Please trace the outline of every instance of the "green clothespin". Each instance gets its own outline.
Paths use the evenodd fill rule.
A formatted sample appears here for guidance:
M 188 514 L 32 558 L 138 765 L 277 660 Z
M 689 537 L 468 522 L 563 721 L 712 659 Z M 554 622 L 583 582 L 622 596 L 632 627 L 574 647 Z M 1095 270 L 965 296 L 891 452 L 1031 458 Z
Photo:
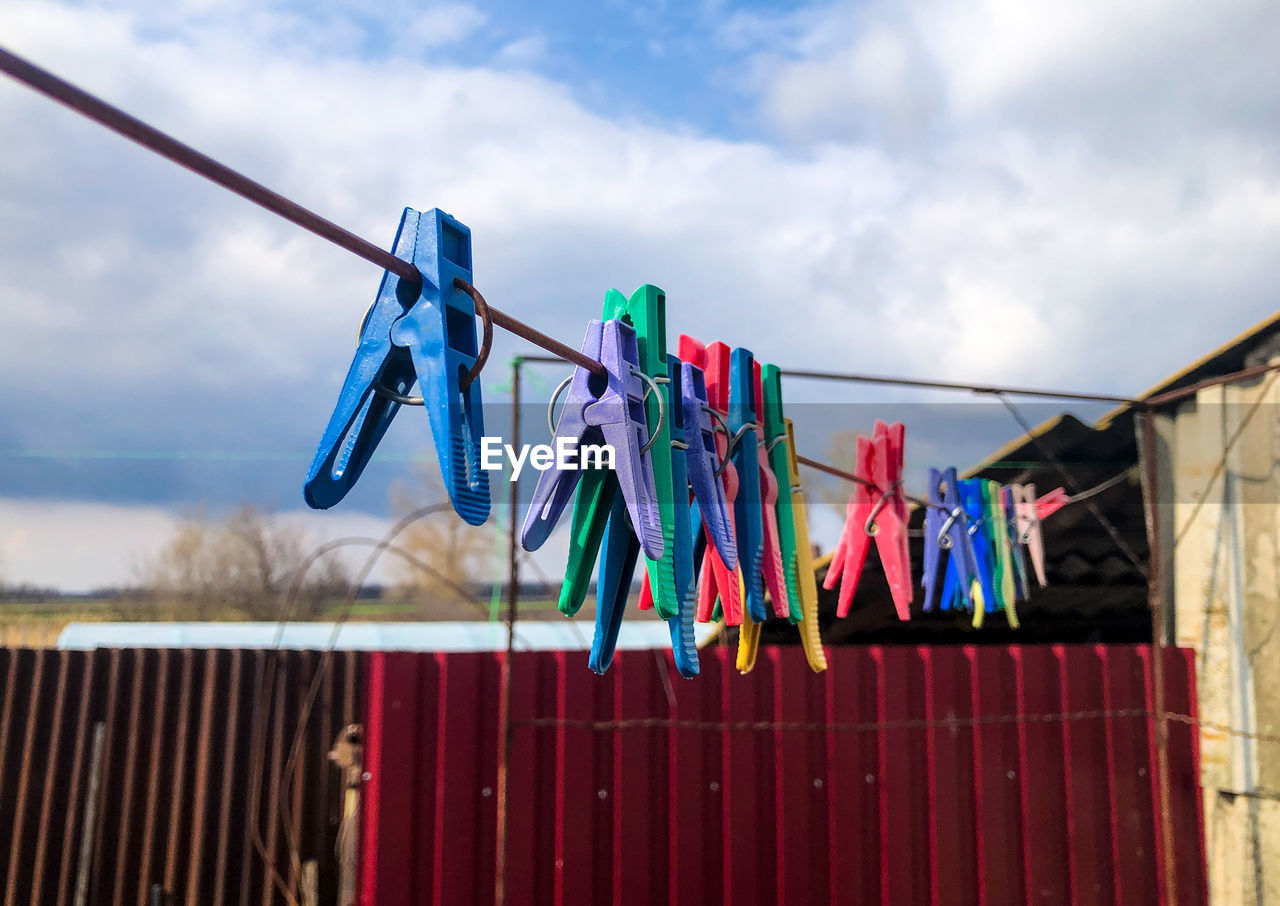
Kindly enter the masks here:
M 1016 611 L 1012 557 L 1009 541 L 1006 515 L 1003 503 L 1001 486 L 998 482 L 987 480 L 982 483 L 982 497 L 990 533 L 992 549 L 993 578 L 992 583 L 999 599 L 998 607 L 1005 611 L 1011 627 L 1017 628 L 1018 622 Z
M 617 481 L 611 470 L 604 468 L 586 468 L 581 476 L 573 507 L 564 583 L 561 588 L 558 608 L 566 616 L 575 616 L 581 607 L 587 595 L 612 505 L 618 490 Z
M 660 417 L 664 407 L 668 413 L 672 405 L 681 405 L 679 400 L 671 401 L 668 373 L 664 290 L 651 284 L 644 284 L 627 297 L 615 289 L 608 290 L 603 307 L 603 319 L 621 318 L 636 330 L 639 348 L 641 370 L 658 384 L 663 393 L 662 402 L 652 393 L 645 402 L 646 417 L 651 432 L 656 432 L 654 451 L 671 450 L 670 418 Z M 663 557 L 656 562 L 645 557 L 655 609 L 664 620 L 678 616 L 679 606 L 674 561 L 675 514 L 671 459 L 669 455 L 653 455 L 652 460 L 656 494 L 659 502 L 664 549 Z M 687 488 L 680 493 L 688 494 Z
M 786 423 L 784 418 L 779 367 L 773 364 L 766 364 L 761 367 L 764 418 L 763 423 L 764 438 L 768 464 L 778 483 L 779 492 L 776 507 L 776 513 L 781 553 L 788 599 L 788 618 L 791 623 L 799 623 L 803 618 L 797 566 L 797 537 L 794 508 L 790 492 L 792 485 L 788 464 Z

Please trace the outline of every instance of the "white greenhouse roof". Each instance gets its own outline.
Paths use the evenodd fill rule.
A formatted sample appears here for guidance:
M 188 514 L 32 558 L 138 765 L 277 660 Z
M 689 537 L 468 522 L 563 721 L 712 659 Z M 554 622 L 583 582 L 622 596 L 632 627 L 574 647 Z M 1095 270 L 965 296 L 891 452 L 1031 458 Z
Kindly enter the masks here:
M 332 646 L 339 650 L 452 652 L 505 650 L 507 642 L 506 624 L 490 622 L 349 622 L 341 626 L 333 642 L 334 623 L 292 622 L 282 628 L 274 622 L 78 622 L 67 625 L 57 640 L 60 649 L 86 650 L 100 648 L 218 648 L 324 650 Z M 583 650 L 591 648 L 593 623 L 564 620 L 517 623 L 514 647 L 518 650 Z M 655 618 L 631 620 L 622 624 L 617 650 L 670 648 L 669 626 Z M 699 647 L 715 632 L 715 624 L 697 624 L 695 628 Z

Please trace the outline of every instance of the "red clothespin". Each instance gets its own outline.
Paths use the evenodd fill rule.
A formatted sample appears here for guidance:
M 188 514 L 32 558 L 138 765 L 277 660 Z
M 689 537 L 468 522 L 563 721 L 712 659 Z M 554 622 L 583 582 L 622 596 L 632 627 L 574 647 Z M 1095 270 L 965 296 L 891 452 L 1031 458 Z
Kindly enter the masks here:
M 759 472 L 761 485 L 763 538 L 763 577 L 773 608 L 774 616 L 786 619 L 789 615 L 789 600 L 785 582 L 785 573 L 781 557 L 781 543 L 776 514 L 776 508 L 779 492 L 777 480 L 768 461 L 763 427 L 764 419 L 761 367 L 758 361 L 754 363 L 756 433 L 761 451 Z
M 848 613 L 872 538 L 874 538 L 899 618 L 907 621 L 913 595 L 907 533 L 908 512 L 902 484 L 905 426 L 899 422 L 889 425 L 877 419 L 872 438 L 858 437 L 854 473 L 859 478 L 846 509 L 846 521 L 823 585 L 828 591 L 841 582 L 837 614 L 844 618 Z
M 738 570 L 728 568 L 713 544 L 707 544 L 701 571 L 696 616 L 698 622 L 711 622 L 718 595 L 726 625 L 737 626 L 742 624 L 742 587 Z M 727 418 L 729 397 L 730 347 L 718 342 L 705 346 L 692 337 L 680 335 L 678 353 L 680 358 L 702 368 L 705 376 L 709 406 L 723 419 Z M 715 432 L 716 453 L 725 467 L 721 475 L 727 500 L 731 505 L 737 497 L 739 482 L 736 468 L 728 458 L 728 437 L 720 432 Z M 729 519 L 733 519 L 733 505 L 729 509 Z
M 1035 502 L 1036 515 L 1039 520 L 1043 520 L 1071 502 L 1070 497 L 1063 488 L 1059 487 L 1037 498 Z
M 644 610 L 649 610 L 653 609 L 653 600 L 651 588 L 647 571 L 643 575 L 642 585 L 638 605 L 639 609 Z

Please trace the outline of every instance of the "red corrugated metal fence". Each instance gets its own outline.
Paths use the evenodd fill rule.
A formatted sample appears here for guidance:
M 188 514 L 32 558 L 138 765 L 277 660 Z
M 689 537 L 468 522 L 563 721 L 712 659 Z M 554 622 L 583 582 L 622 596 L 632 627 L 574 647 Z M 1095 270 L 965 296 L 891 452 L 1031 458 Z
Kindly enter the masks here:
M 1150 649 L 1136 646 L 991 647 L 846 647 L 829 651 L 831 670 L 814 676 L 797 649 L 767 649 L 751 676 L 738 675 L 728 649 L 703 652 L 701 677 L 687 682 L 652 652 L 621 653 L 605 678 L 588 672 L 584 653 L 520 652 L 512 664 L 512 729 L 506 838 L 506 904 L 634 903 L 1131 904 L 1162 903 L 1160 865 Z M 493 902 L 495 894 L 502 654 L 374 654 L 368 666 L 361 898 L 364 905 Z M 1173 722 L 1168 743 L 1179 904 L 1205 903 L 1202 820 L 1193 729 Z M 1165 665 L 1169 711 L 1193 715 L 1195 696 L 1190 653 L 1170 648 Z

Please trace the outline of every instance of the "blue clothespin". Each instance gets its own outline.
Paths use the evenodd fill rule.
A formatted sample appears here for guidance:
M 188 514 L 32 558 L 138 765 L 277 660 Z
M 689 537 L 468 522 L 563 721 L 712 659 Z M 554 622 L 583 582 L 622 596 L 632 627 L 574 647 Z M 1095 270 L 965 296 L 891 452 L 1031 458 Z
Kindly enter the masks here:
M 688 372 L 691 367 L 673 355 L 667 355 L 670 382 L 667 388 L 671 399 L 672 479 L 675 496 L 674 561 L 678 609 L 677 614 L 667 620 L 676 668 L 683 677 L 691 678 L 699 674 L 699 663 L 694 631 L 696 604 L 696 575 L 689 489 L 690 485 L 688 466 L 698 451 L 692 444 L 696 441 L 701 443 L 703 436 L 700 424 L 689 425 L 686 420 L 692 409 L 687 403 L 690 396 L 684 382 L 692 377 Z M 699 404 L 693 411 L 706 418 Z M 713 439 L 709 432 L 707 437 L 714 455 Z M 702 389 L 702 400 L 705 401 L 705 384 Z M 720 489 L 720 482 L 714 481 L 715 486 Z
M 762 505 L 759 470 L 758 436 L 755 430 L 754 365 L 753 353 L 743 348 L 734 348 L 731 353 L 728 428 L 734 441 L 732 458 L 740 483 L 734 506 L 736 537 L 739 562 L 744 580 L 748 612 L 756 622 L 764 622 L 772 617 L 766 605 L 763 588 L 763 538 Z
M 937 587 L 943 550 L 938 543 L 938 536 L 945 518 L 942 512 L 934 507 L 945 506 L 943 499 L 943 476 L 939 470 L 930 468 L 927 498 L 930 506 L 926 508 L 924 519 L 923 558 L 922 586 L 924 590 L 923 610 L 930 613 L 934 610 Z M 949 601 L 944 597 L 941 609 L 948 609 Z
M 695 523 L 701 531 L 701 519 L 705 519 L 710 538 L 728 568 L 735 569 L 737 564 L 737 550 L 723 483 L 715 473 L 720 465 L 716 450 L 712 420 L 703 369 L 683 361 L 680 368 L 683 429 L 687 451 L 687 470 L 695 501 L 694 513 Z
M 640 544 L 626 526 L 626 507 L 621 498 L 615 495 L 608 516 L 608 521 L 600 547 L 600 569 L 597 585 L 597 604 L 593 642 L 588 663 L 589 668 L 598 674 L 604 674 L 612 662 L 624 613 L 640 552 Z M 624 530 L 614 530 L 618 525 Z
M 970 612 L 984 604 L 981 600 L 975 601 L 974 596 L 982 597 L 981 577 L 966 514 L 959 498 L 959 481 L 955 467 L 942 471 L 930 469 L 928 496 L 931 506 L 926 510 L 924 533 L 924 573 L 922 584 L 925 590 L 925 611 L 933 610 L 943 553 L 947 554 L 940 606 L 943 611 L 958 607 Z M 935 508 L 944 507 L 947 512 Z
M 992 544 L 990 534 L 985 525 L 986 508 L 982 493 L 982 479 L 958 480 L 959 500 L 969 521 L 968 531 L 972 544 L 979 577 L 985 612 L 992 613 L 998 608 L 998 599 L 994 584 L 994 564 L 992 558 Z
M 664 548 L 659 509 L 655 491 L 651 451 L 641 452 L 649 438 L 642 401 L 644 394 L 639 372 L 639 354 L 635 329 L 621 320 L 590 321 L 581 351 L 604 365 L 608 375 L 601 387 L 601 380 L 582 367 L 576 368 L 570 382 L 567 398 L 556 427 L 555 438 L 572 438 L 580 451 L 584 445 L 608 444 L 614 450 L 614 473 L 629 522 L 620 523 L 635 531 L 646 554 L 656 559 L 662 556 Z M 561 469 L 557 463 L 540 474 L 522 530 L 521 541 L 526 550 L 534 551 L 543 544 L 573 496 L 585 463 L 578 461 L 579 468 Z
M 670 420 L 671 449 L 665 454 L 670 456 L 674 494 L 673 534 L 671 555 L 677 595 L 676 614 L 667 619 L 676 666 L 682 676 L 691 677 L 698 675 L 699 665 L 693 627 L 696 604 L 692 526 L 690 522 L 686 442 L 678 438 L 685 437 L 684 408 L 680 403 L 682 396 L 682 373 L 680 359 L 667 355 L 668 383 L 658 387 L 664 398 L 664 409 Z M 602 544 L 597 589 L 597 624 L 589 666 L 602 674 L 611 662 L 637 562 L 640 545 L 615 501 Z M 663 455 L 655 449 L 653 455 Z
M 443 477 L 455 510 L 468 524 L 484 524 L 491 508 L 487 473 L 480 468 L 479 444 L 484 433 L 480 383 L 475 379 L 463 390 L 458 381 L 475 365 L 478 353 L 473 298 L 455 286 L 455 278 L 472 283 L 470 229 L 438 208 L 422 214 L 406 207 L 394 242 L 393 255 L 416 266 L 423 278 L 418 285 L 385 271 L 375 300 L 364 321 L 357 351 L 307 477 L 303 494 L 309 506 L 324 510 L 340 502 L 358 479 L 401 404 L 387 393 L 403 397 L 417 381 L 421 391 Z

